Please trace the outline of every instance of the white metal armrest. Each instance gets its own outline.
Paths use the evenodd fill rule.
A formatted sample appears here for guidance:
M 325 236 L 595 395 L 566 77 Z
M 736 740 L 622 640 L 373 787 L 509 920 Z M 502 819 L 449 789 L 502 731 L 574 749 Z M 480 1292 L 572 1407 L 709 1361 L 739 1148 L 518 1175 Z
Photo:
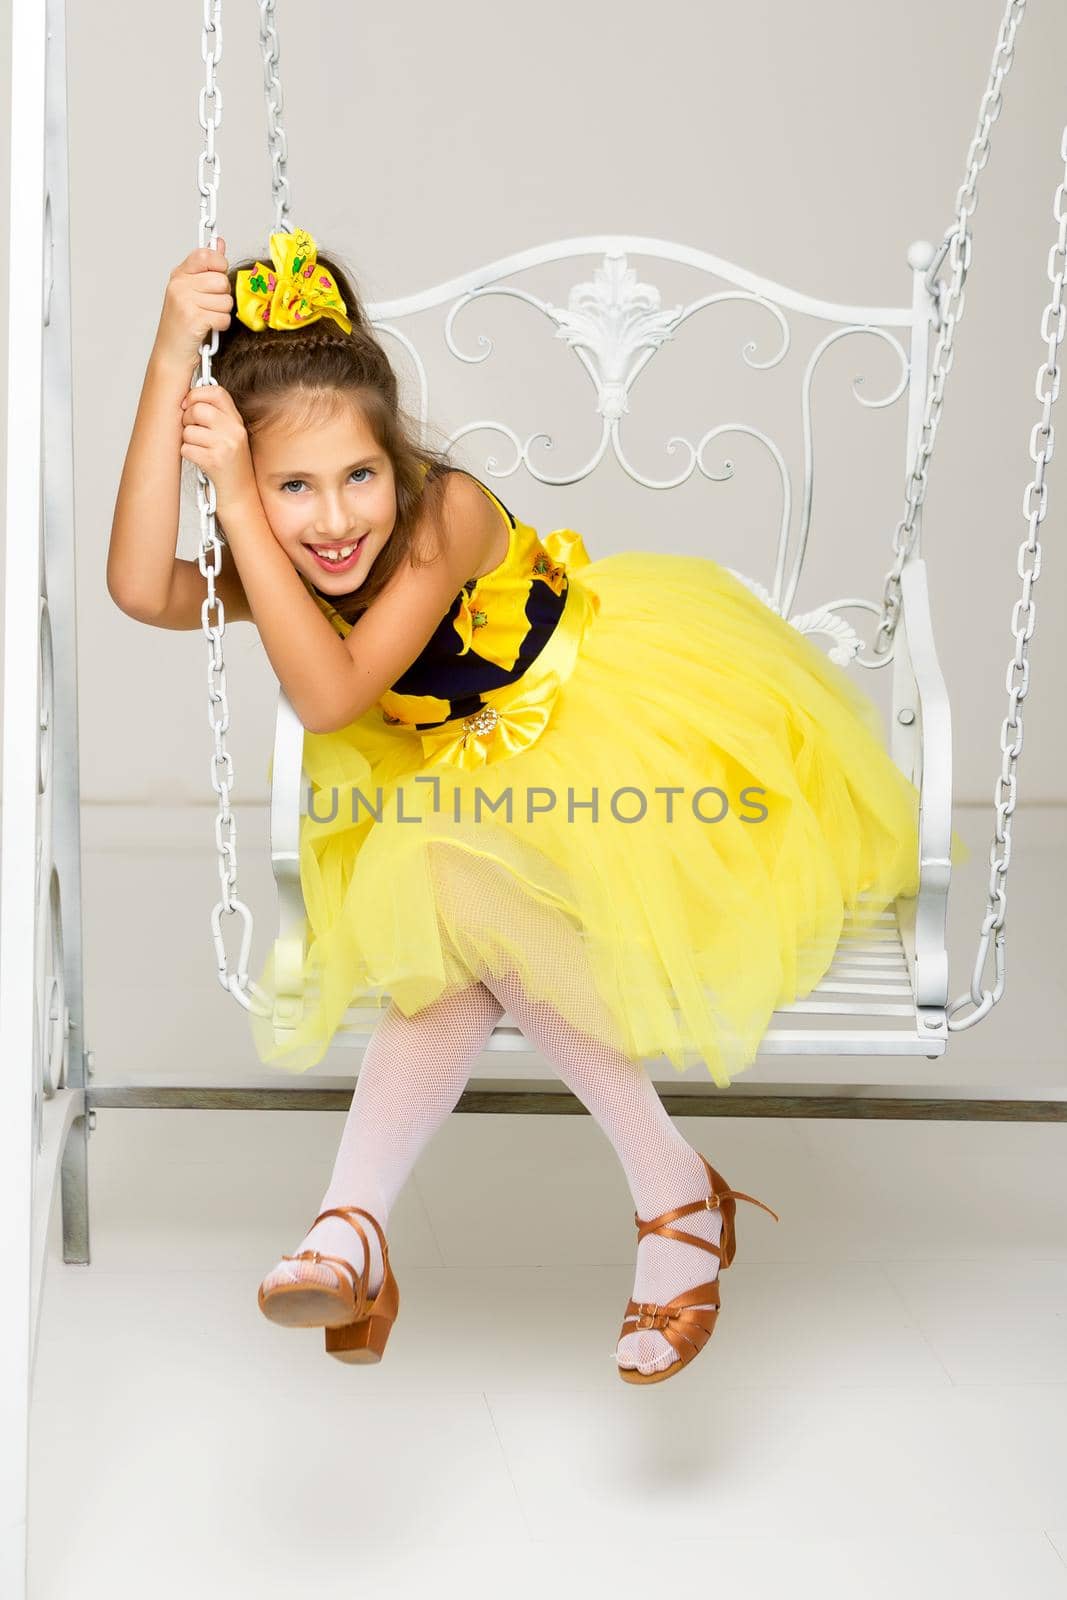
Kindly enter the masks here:
M 936 652 L 929 604 L 926 563 L 920 556 L 909 557 L 901 572 L 902 614 L 896 633 L 896 649 L 905 652 L 910 673 L 897 672 L 896 684 L 911 683 L 915 705 L 894 705 L 894 733 L 897 738 L 902 710 L 916 713 L 910 726 L 911 776 L 920 792 L 919 887 L 914 914 L 915 999 L 917 1006 L 943 1009 L 947 1003 L 949 978 L 946 942 L 947 901 L 951 870 L 952 800 L 951 707 Z
M 304 728 L 283 689 L 279 689 L 274 745 L 271 770 L 270 813 L 271 858 L 278 899 L 278 937 L 274 946 L 276 996 L 273 1017 L 275 1027 L 293 1027 L 300 1019 L 303 1007 L 306 918 L 300 875 L 300 820 L 305 811 L 306 776 L 302 765 Z

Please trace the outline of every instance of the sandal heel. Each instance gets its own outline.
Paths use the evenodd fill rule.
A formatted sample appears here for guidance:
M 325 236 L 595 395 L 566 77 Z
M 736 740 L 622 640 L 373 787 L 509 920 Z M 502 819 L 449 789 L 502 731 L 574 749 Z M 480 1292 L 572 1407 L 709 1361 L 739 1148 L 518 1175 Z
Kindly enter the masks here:
M 377 1295 L 367 1302 L 363 1315 L 357 1320 L 345 1324 L 326 1327 L 324 1331 L 326 1353 L 343 1362 L 351 1364 L 370 1364 L 380 1362 L 399 1309 L 399 1295 L 397 1282 L 386 1254 L 385 1261 L 385 1276 Z
M 383 1318 L 369 1317 L 358 1323 L 325 1329 L 325 1349 L 327 1353 L 342 1361 L 353 1364 L 369 1364 L 378 1362 L 383 1355 L 393 1321 Z

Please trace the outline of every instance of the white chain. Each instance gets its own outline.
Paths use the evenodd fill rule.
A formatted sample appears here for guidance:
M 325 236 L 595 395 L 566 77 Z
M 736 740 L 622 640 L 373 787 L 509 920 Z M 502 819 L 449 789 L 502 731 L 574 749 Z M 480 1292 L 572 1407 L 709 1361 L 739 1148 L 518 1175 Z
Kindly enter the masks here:
M 951 253 L 953 277 L 946 293 L 944 284 L 938 284 L 935 321 L 941 332 L 933 359 L 916 462 L 907 476 L 907 512 L 893 533 L 894 562 L 886 577 L 879 625 L 872 648 L 875 657 L 889 652 L 899 617 L 901 598 L 900 575 L 916 539 L 917 515 L 926 497 L 927 468 L 935 443 L 942 407 L 945 381 L 952 364 L 955 332 L 964 310 L 965 298 L 963 288 L 971 262 L 972 248 L 969 220 L 977 206 L 977 177 L 988 161 L 990 129 L 1000 114 L 1002 84 L 1014 61 L 1014 37 L 1025 10 L 1026 0 L 1010 0 L 1000 27 L 989 80 L 980 105 L 977 130 L 969 148 L 967 176 L 957 195 L 957 215 L 926 275 L 927 287 L 934 293 L 934 279 L 947 251 Z
M 280 52 L 275 13 L 275 0 L 259 0 L 259 32 L 262 54 L 268 129 L 268 146 L 272 164 L 272 190 L 275 212 L 275 231 L 292 231 L 288 220 L 289 190 L 287 174 L 287 138 L 280 122 L 283 108 L 281 82 L 278 70 Z
M 1048 275 L 1054 291 L 1041 320 L 1041 336 L 1047 343 L 1047 355 L 1037 371 L 1035 392 L 1043 410 L 1030 435 L 1030 454 L 1037 468 L 1023 495 L 1022 508 L 1029 530 L 1018 551 L 1017 568 L 1023 588 L 1012 610 L 1011 626 L 1016 646 L 1007 667 L 1008 714 L 1001 726 L 1002 767 L 994 791 L 996 826 L 991 848 L 987 902 L 969 991 L 958 996 L 947 1006 L 948 1028 L 961 1031 L 984 1017 L 1003 995 L 1005 983 L 1005 928 L 1007 875 L 1011 855 L 1012 819 L 1017 803 L 1016 765 L 1023 745 L 1022 702 L 1029 690 L 1030 670 L 1028 648 L 1036 623 L 1036 608 L 1032 591 L 1041 571 L 1041 548 L 1037 534 L 1047 512 L 1046 470 L 1054 452 L 1053 406 L 1060 392 L 1061 373 L 1057 354 L 1065 332 L 1064 282 L 1067 275 L 1067 125 L 1061 136 L 1060 154 L 1065 170 L 1054 195 L 1052 211 L 1059 230 L 1048 257 Z M 982 988 L 991 935 L 994 939 L 995 976 L 992 989 Z M 954 1014 L 971 1002 L 977 1008 L 963 1018 Z
M 1052 408 L 1061 384 L 1056 352 L 1064 336 L 1063 286 L 1067 236 L 1064 181 L 1056 190 L 1052 212 L 1060 230 L 1047 262 L 1054 293 L 1040 324 L 1049 352 L 1038 373 L 1036 394 L 1044 409 L 1031 435 L 1030 452 L 1037 469 L 1023 496 L 1023 511 L 1029 526 L 1016 563 L 1023 590 L 1010 615 L 1015 647 L 1006 672 L 1009 707 L 1000 735 L 1002 762 L 994 793 L 996 815 L 987 898 L 969 990 L 953 999 L 946 1007 L 947 1027 L 960 1032 L 982 1019 L 1002 997 L 1005 985 L 1007 877 L 1011 854 L 1012 819 L 1017 803 L 1017 763 L 1023 740 L 1022 702 L 1028 692 L 1030 671 L 1028 649 L 1037 619 L 1032 589 L 1040 573 L 1040 545 L 1036 536 L 1047 507 L 1046 469 L 1053 452 Z M 907 481 L 907 511 L 892 536 L 895 559 L 885 581 L 882 609 L 872 653 L 885 654 L 891 646 L 901 609 L 901 572 L 915 545 L 919 510 L 925 500 L 928 468 L 940 419 L 945 381 L 953 361 L 955 332 L 964 310 L 964 284 L 973 258 L 969 220 L 977 206 L 977 177 L 988 161 L 990 129 L 1001 112 L 1003 83 L 1014 62 L 1015 39 L 1027 0 L 1009 0 L 1000 26 L 989 81 L 979 109 L 978 127 L 968 153 L 966 178 L 957 195 L 957 215 L 925 276 L 926 287 L 936 296 L 933 321 L 940 333 L 933 359 L 917 456 Z M 992 989 L 982 986 L 991 937 L 994 945 L 994 977 Z M 948 288 L 935 280 L 947 253 L 951 254 L 952 278 Z M 1067 168 L 1067 128 L 1060 149 Z M 976 1008 L 965 1016 L 957 1015 L 968 1004 Z
M 245 1008 L 268 1016 L 272 1007 L 264 991 L 251 980 L 247 971 L 252 937 L 252 918 L 249 908 L 236 897 L 237 867 L 235 819 L 229 803 L 234 768 L 224 740 L 230 726 L 222 643 L 225 625 L 224 605 L 214 586 L 221 567 L 221 546 L 215 526 L 216 495 L 212 482 L 198 466 L 196 476 L 200 520 L 199 569 L 206 579 L 207 593 L 202 608 L 202 625 L 209 649 L 208 680 L 209 719 L 214 739 L 210 781 L 219 799 L 215 832 L 222 897 L 212 910 L 211 921 L 219 981 Z M 215 146 L 215 131 L 221 124 L 222 94 L 215 80 L 215 68 L 222 55 L 221 0 L 203 0 L 202 55 L 205 65 L 205 85 L 199 96 L 198 116 L 205 143 L 198 162 L 198 185 L 200 197 L 199 247 L 215 246 L 220 161 Z M 236 972 L 229 973 L 221 922 L 223 914 L 241 916 L 243 931 Z M 200 371 L 195 387 L 217 384 L 211 373 L 211 358 L 218 350 L 218 330 L 214 328 L 200 348 Z

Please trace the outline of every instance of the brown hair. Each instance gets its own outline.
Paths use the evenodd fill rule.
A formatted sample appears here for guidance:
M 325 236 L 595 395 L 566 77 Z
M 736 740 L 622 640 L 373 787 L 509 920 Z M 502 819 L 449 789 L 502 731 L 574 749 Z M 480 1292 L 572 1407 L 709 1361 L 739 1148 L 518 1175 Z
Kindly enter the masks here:
M 230 395 L 251 437 L 282 411 L 304 426 L 316 415 L 335 410 L 342 396 L 357 403 L 378 445 L 389 457 L 394 471 L 397 512 L 393 532 L 380 551 L 362 585 L 349 596 L 325 596 L 347 622 L 353 622 L 405 561 L 424 566 L 415 548 L 415 535 L 421 512 L 429 510 L 431 524 L 443 538 L 440 516 L 443 487 L 452 463 L 447 451 L 421 445 L 417 424 L 400 404 L 397 378 L 365 312 L 351 271 L 320 251 L 316 260 L 332 274 L 353 329 L 349 335 L 329 317 L 321 317 L 304 329 L 251 330 L 236 316 L 236 273 L 256 267 L 256 257 L 236 263 L 228 273 L 235 306 L 228 329 L 219 331 L 218 349 L 212 360 L 212 374 Z

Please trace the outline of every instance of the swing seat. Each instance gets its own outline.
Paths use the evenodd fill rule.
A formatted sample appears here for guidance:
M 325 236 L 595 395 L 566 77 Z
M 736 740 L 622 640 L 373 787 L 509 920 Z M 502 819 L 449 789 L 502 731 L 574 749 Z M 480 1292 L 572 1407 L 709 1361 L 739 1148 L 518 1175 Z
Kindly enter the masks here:
M 878 615 L 877 603 L 855 598 L 832 601 L 799 616 L 790 611 L 807 542 L 811 506 L 812 408 L 804 406 L 807 477 L 799 536 L 782 520 L 773 585 L 769 588 L 749 574 L 729 569 L 769 606 L 803 632 L 829 638 L 831 658 L 842 665 L 889 666 L 892 676 L 891 757 L 921 793 L 918 893 L 881 912 L 876 925 L 857 937 L 847 919 L 834 961 L 812 994 L 776 1011 L 756 1054 L 773 1056 L 941 1056 L 946 1046 L 949 969 L 945 939 L 951 832 L 951 727 L 949 703 L 935 648 L 925 566 L 917 539 L 901 571 L 901 612 L 890 653 L 875 659 L 843 613 L 856 607 Z M 847 334 L 880 335 L 899 353 L 903 375 L 895 392 L 880 407 L 908 392 L 907 460 L 913 460 L 926 384 L 908 383 L 913 373 L 927 374 L 931 299 L 922 279 L 934 249 L 920 241 L 907 254 L 913 275 L 913 304 L 904 308 L 853 307 L 816 301 L 705 255 L 647 239 L 566 240 L 470 275 L 467 291 L 456 296 L 456 280 L 437 291 L 369 309 L 372 322 L 394 324 L 403 313 L 446 299 L 454 301 L 445 327 L 450 349 L 452 320 L 468 300 L 501 290 L 496 281 L 533 264 L 604 249 L 603 263 L 593 280 L 574 287 L 566 310 L 523 294 L 557 324 L 557 337 L 567 337 L 596 385 L 604 435 L 592 466 L 611 444 L 626 470 L 637 477 L 622 456 L 617 428 L 636 374 L 692 309 L 661 310 L 659 293 L 626 264 L 629 251 L 684 261 L 746 286 L 722 298 L 750 300 L 773 312 L 786 334 L 775 365 L 789 345 L 786 309 L 845 325 L 820 343 L 804 373 L 807 392 L 822 351 Z M 270 820 L 272 861 L 279 902 L 278 935 L 274 949 L 277 998 L 272 1019 L 276 1042 L 283 1043 L 311 996 L 304 991 L 306 920 L 299 873 L 300 821 L 309 787 L 302 765 L 304 730 L 284 692 L 279 693 L 273 757 Z M 350 1008 L 333 1039 L 335 1045 L 363 1047 L 382 1013 L 371 1006 Z M 533 1048 L 505 1012 L 487 1043 L 487 1050 L 531 1054 Z M 785 507 L 790 505 L 787 468 L 776 450 Z M 894 325 L 908 330 L 911 351 L 883 329 Z M 516 1060 L 500 1075 L 520 1078 L 527 1075 Z M 741 424 L 728 427 L 766 440 L 766 436 Z M 482 421 L 472 426 L 509 432 L 503 425 Z M 700 452 L 690 445 L 692 471 Z

